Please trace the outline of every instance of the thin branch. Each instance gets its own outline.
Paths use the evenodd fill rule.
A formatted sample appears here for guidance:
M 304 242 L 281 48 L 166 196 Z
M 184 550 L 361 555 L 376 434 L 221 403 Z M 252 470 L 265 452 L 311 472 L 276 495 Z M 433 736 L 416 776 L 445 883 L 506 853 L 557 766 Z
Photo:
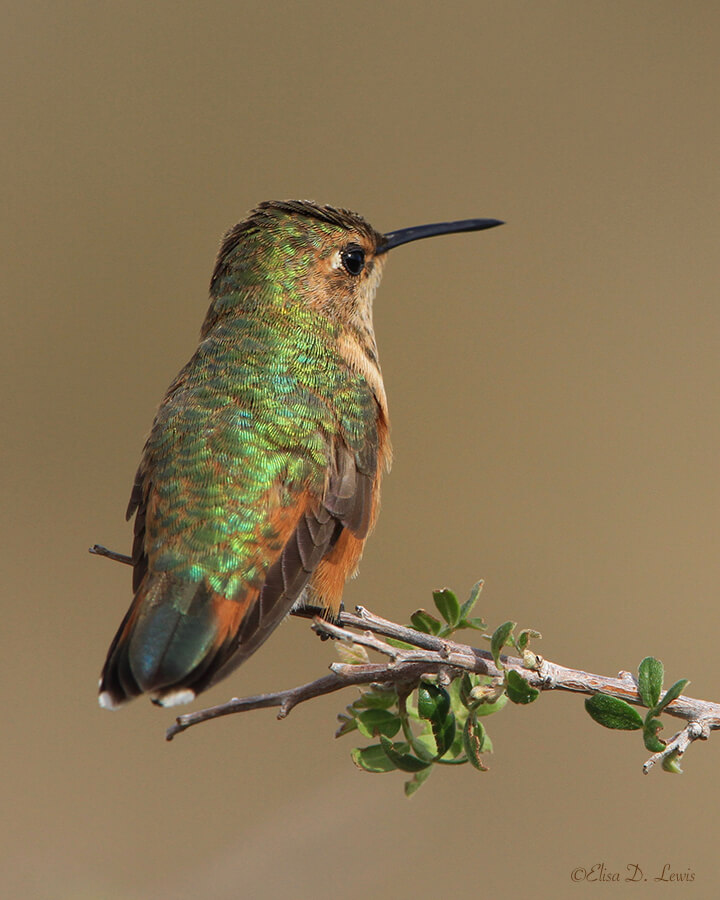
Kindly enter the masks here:
M 335 625 L 316 617 L 313 623 L 314 630 L 368 647 L 389 656 L 388 663 L 356 665 L 339 663 L 331 664 L 332 673 L 308 684 L 276 693 L 241 699 L 179 717 L 167 732 L 167 740 L 190 727 L 213 718 L 268 706 L 280 706 L 279 718 L 284 718 L 296 705 L 319 696 L 335 692 L 349 686 L 377 683 L 399 686 L 415 686 L 424 675 L 433 674 L 451 677 L 466 671 L 501 679 L 504 672 L 496 666 L 491 653 L 471 646 L 419 632 L 377 616 L 360 606 L 355 614 L 341 612 Z M 505 670 L 515 670 L 532 686 L 541 691 L 560 690 L 592 695 L 601 692 L 638 706 L 642 705 L 634 677 L 628 672 L 621 672 L 616 678 L 594 674 L 556 664 L 536 656 L 536 667 L 528 668 L 520 658 L 503 656 L 500 661 Z M 681 756 L 693 740 L 709 738 L 711 730 L 720 729 L 720 704 L 696 699 L 681 695 L 664 709 L 664 713 L 686 720 L 689 724 L 671 740 L 665 748 L 645 763 L 643 769 L 647 774 L 654 764 L 674 754 Z M 410 648 L 396 647 L 374 638 L 373 633 L 409 644 Z
M 396 665 L 369 664 L 365 665 L 353 665 L 333 664 L 331 674 L 292 689 L 240 699 L 235 698 L 223 704 L 178 717 L 175 724 L 166 731 L 166 738 L 169 742 L 178 734 L 190 727 L 212 719 L 253 709 L 280 707 L 277 718 L 285 718 L 293 708 L 302 702 L 352 686 L 376 683 L 391 683 L 396 685 L 405 682 L 412 684 L 433 671 L 433 666 L 415 662 Z
M 102 545 L 96 544 L 89 548 L 88 553 L 106 558 L 128 565 L 132 565 L 132 559 L 130 556 L 110 550 Z
M 355 685 L 390 684 L 408 689 L 414 686 L 427 674 L 439 675 L 444 682 L 465 671 L 502 680 L 504 671 L 496 666 L 490 652 L 451 640 L 423 633 L 378 616 L 358 605 L 355 613 L 341 612 L 334 624 L 318 617 L 315 609 L 300 609 L 292 613 L 305 618 L 313 617 L 313 629 L 321 635 L 362 645 L 388 656 L 389 662 L 382 664 L 331 664 L 331 674 L 295 688 L 241 699 L 235 698 L 223 704 L 178 717 L 166 734 L 167 741 L 193 726 L 212 719 L 260 708 L 279 707 L 278 718 L 282 719 L 299 703 Z M 500 660 L 505 670 L 515 670 L 533 687 L 541 691 L 560 690 L 592 695 L 602 693 L 621 699 L 633 705 L 643 706 L 634 676 L 624 671 L 614 678 L 565 667 L 536 655 L 531 669 L 519 658 L 504 656 Z M 643 765 L 646 775 L 655 764 L 672 756 L 681 757 L 694 740 L 707 740 L 713 730 L 720 729 L 720 704 L 681 695 L 663 710 L 666 714 L 685 720 L 689 723 Z M 96 544 L 88 550 L 92 554 L 130 565 L 132 558 Z M 397 647 L 378 639 L 374 635 L 402 642 L 410 647 Z
M 704 741 L 709 738 L 712 727 L 707 721 L 694 720 L 689 722 L 687 726 L 673 737 L 662 750 L 652 756 L 643 766 L 643 771 L 646 775 L 656 763 L 663 762 L 672 756 L 680 759 L 692 742 L 699 739 Z

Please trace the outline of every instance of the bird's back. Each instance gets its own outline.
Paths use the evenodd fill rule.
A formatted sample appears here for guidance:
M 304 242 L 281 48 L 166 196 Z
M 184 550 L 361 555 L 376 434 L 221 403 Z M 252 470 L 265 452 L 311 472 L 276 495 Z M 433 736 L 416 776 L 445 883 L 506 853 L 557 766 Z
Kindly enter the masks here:
M 309 589 L 313 603 L 336 607 L 344 580 L 356 566 L 374 513 L 386 431 L 376 396 L 364 376 L 349 365 L 338 349 L 339 326 L 311 309 L 287 304 L 262 310 L 239 310 L 215 324 L 170 388 L 157 413 L 136 478 L 127 515 L 136 514 L 134 550 L 136 600 L 121 627 L 103 673 L 102 686 L 109 706 L 144 691 L 166 701 L 185 700 L 255 651 L 315 578 Z

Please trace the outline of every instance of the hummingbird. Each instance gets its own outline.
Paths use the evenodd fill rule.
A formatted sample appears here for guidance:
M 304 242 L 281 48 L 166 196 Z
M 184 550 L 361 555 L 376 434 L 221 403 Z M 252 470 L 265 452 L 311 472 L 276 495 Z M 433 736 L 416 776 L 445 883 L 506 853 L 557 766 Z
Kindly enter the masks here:
M 112 709 L 143 693 L 163 707 L 188 702 L 230 673 L 260 647 L 292 609 L 310 605 L 332 619 L 339 613 L 345 581 L 355 572 L 378 511 L 381 477 L 391 462 L 388 408 L 373 327 L 372 306 L 389 250 L 408 242 L 448 233 L 480 230 L 503 224 L 496 219 L 469 219 L 379 233 L 362 217 L 347 210 L 304 201 L 263 202 L 223 237 L 210 283 L 210 302 L 196 352 L 171 384 L 157 412 L 132 487 L 126 518 L 135 517 L 132 554 L 134 598 L 110 646 L 100 681 L 99 705 Z

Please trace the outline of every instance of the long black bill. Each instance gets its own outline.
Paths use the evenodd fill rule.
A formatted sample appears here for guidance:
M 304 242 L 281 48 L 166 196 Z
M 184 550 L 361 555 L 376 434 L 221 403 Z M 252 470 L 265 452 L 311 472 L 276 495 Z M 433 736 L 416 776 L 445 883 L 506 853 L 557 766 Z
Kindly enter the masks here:
M 378 250 L 379 253 L 383 253 L 395 247 L 405 243 L 429 237 L 443 234 L 481 230 L 495 227 L 504 224 L 502 221 L 494 219 L 469 219 L 452 222 L 437 223 L 397 230 L 384 234 L 384 242 Z

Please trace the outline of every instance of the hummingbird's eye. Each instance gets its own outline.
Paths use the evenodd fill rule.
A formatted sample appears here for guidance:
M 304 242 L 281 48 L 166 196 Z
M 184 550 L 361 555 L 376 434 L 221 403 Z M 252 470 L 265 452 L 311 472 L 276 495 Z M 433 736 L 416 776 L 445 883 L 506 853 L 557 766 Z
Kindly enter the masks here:
M 344 269 L 352 276 L 357 276 L 362 272 L 365 262 L 365 252 L 358 244 L 349 244 L 341 253 L 341 259 Z

